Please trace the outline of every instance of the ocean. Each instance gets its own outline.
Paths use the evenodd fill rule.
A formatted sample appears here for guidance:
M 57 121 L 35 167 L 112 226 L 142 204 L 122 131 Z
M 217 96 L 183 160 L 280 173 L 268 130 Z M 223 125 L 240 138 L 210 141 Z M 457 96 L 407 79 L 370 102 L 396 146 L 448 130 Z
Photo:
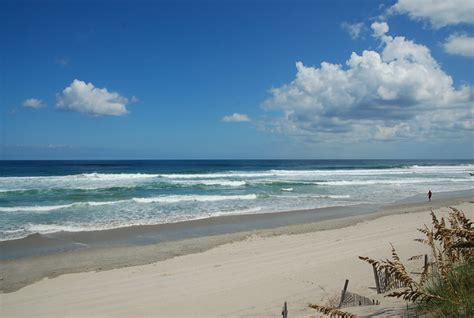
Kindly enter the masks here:
M 18 239 L 34 233 L 42 234 L 63 231 L 78 231 L 99 230 L 138 225 L 169 223 L 224 215 L 275 212 L 338 206 L 346 206 L 371 203 L 382 204 L 404 199 L 430 190 L 434 193 L 474 189 L 474 178 L 468 174 L 474 171 L 474 160 L 195 160 L 160 160 L 156 161 L 0 161 L 0 241 Z

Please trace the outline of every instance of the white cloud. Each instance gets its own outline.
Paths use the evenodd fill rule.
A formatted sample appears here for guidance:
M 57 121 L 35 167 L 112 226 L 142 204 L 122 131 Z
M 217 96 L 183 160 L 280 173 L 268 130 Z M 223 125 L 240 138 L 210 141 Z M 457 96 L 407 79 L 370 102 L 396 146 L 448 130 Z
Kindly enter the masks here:
M 132 96 L 130 102 L 133 103 L 138 103 L 140 101 L 139 98 L 135 97 L 137 96 Z
M 383 35 L 389 31 L 389 27 L 387 23 L 385 22 L 376 22 L 372 23 L 371 27 L 374 33 L 372 34 L 376 37 L 379 37 Z
M 250 120 L 250 118 L 245 114 L 233 113 L 232 115 L 224 116 L 222 119 L 223 122 L 249 122 Z
M 271 90 L 272 96 L 264 104 L 265 109 L 283 112 L 283 116 L 270 123 L 272 130 L 299 136 L 308 136 L 318 141 L 328 141 L 334 139 L 347 141 L 376 139 L 380 140 L 408 138 L 444 137 L 462 133 L 460 129 L 467 130 L 472 129 L 474 107 L 473 98 L 474 92 L 470 86 L 454 87 L 452 78 L 443 71 L 426 46 L 421 45 L 400 36 L 394 37 L 385 34 L 389 29 L 387 23 L 373 23 L 374 34 L 382 43 L 381 52 L 364 50 L 361 55 L 353 52 L 347 61 L 345 66 L 324 62 L 318 67 L 305 66 L 301 61 L 296 63 L 297 72 L 296 77 L 292 82 Z
M 128 103 L 128 99 L 115 92 L 110 92 L 105 88 L 97 88 L 91 83 L 87 83 L 76 79 L 58 95 L 57 93 L 57 101 L 56 105 L 58 109 L 79 112 L 94 115 L 107 115 L 120 116 L 128 113 L 126 106 Z
M 363 31 L 364 31 L 365 26 L 363 22 L 351 24 L 346 22 L 342 22 L 341 27 L 347 32 L 348 32 L 352 39 L 357 39 L 361 36 Z
M 449 25 L 464 23 L 474 23 L 474 1 L 470 0 L 398 0 L 398 2 L 389 9 L 389 13 L 395 13 L 408 14 L 412 20 L 428 20 L 434 28 L 440 28 Z
M 38 108 L 45 107 L 46 105 L 42 100 L 34 98 L 29 98 L 22 102 L 23 107 L 32 108 Z
M 453 34 L 447 38 L 445 43 L 443 45 L 446 52 L 450 54 L 460 55 L 468 57 L 474 57 L 474 38 L 466 35 L 459 35 Z

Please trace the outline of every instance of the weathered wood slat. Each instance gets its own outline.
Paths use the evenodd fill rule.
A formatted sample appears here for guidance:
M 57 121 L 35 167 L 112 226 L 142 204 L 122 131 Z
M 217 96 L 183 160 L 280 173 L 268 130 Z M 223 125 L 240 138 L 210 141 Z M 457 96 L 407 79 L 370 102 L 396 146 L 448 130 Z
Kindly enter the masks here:
M 285 300 L 282 311 L 282 317 L 284 318 L 288 318 L 288 314 L 287 303 Z

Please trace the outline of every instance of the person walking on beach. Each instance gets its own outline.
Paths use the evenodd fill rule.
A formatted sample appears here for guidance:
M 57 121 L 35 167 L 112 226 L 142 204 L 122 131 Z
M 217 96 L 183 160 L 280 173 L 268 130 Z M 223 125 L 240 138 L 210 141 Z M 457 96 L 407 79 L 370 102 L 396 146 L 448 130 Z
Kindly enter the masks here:
M 429 190 L 427 195 L 429 200 L 430 202 L 431 200 L 432 194 L 431 190 Z

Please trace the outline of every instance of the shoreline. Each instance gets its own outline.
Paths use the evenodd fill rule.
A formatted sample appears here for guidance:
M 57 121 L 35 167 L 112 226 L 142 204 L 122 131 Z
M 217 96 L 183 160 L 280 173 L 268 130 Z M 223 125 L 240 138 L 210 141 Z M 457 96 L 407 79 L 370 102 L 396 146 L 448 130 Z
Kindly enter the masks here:
M 340 208 L 330 208 L 310 210 L 261 214 L 222 216 L 216 218 L 160 225 L 140 226 L 105 231 L 59 233 L 53 238 L 40 235 L 33 235 L 21 240 L 0 242 L 1 251 L 20 251 L 24 248 L 34 250 L 46 246 L 53 246 L 45 255 L 33 255 L 0 261 L 1 268 L 0 293 L 10 293 L 29 285 L 46 277 L 53 278 L 64 274 L 97 271 L 102 271 L 131 266 L 150 264 L 179 256 L 203 252 L 225 244 L 242 241 L 254 236 L 267 237 L 290 234 L 300 234 L 348 227 L 362 222 L 390 215 L 419 212 L 473 201 L 473 190 L 459 192 L 437 194 L 437 198 L 429 202 L 416 202 L 420 198 L 415 197 L 377 209 L 373 207 L 348 207 L 343 209 L 345 213 L 334 219 L 334 211 L 341 212 Z M 215 229 L 229 230 L 229 225 L 236 221 L 244 221 L 233 227 L 233 231 L 220 233 Z M 79 248 L 60 250 L 65 246 L 70 246 L 75 243 Z M 284 224 L 290 218 L 301 223 Z M 209 234 L 209 229 L 214 229 L 213 233 Z M 249 228 L 248 223 L 255 224 Z M 51 239 L 56 245 L 51 245 Z M 360 213 L 361 209 L 367 213 Z
M 43 234 L 37 233 L 31 234 L 23 238 L 0 241 L 0 261 L 5 261 L 37 256 L 42 256 L 86 249 L 108 247 L 141 246 L 208 236 L 231 234 L 242 232 L 266 230 L 282 227 L 340 219 L 351 217 L 360 217 L 406 206 L 410 208 L 414 205 L 434 205 L 446 200 L 466 199 L 474 197 L 474 189 L 437 193 L 432 201 L 426 201 L 425 194 L 420 194 L 390 203 L 373 203 L 326 207 L 312 209 L 257 213 L 221 215 L 176 222 L 145 225 L 134 225 L 103 230 L 77 231 L 72 232 L 64 231 Z

